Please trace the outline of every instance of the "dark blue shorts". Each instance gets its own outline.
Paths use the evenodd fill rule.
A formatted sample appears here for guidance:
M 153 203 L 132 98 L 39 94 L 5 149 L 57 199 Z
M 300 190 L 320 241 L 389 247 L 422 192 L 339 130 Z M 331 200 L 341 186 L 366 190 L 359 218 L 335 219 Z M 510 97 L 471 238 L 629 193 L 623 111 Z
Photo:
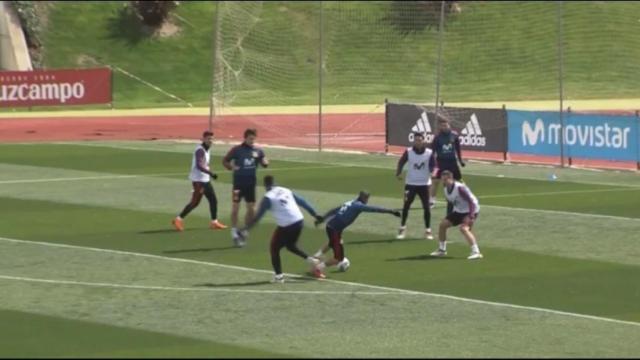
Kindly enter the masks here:
M 236 203 L 240 202 L 244 198 L 245 202 L 250 203 L 256 203 L 256 184 L 252 183 L 234 182 L 233 186 L 232 201 Z

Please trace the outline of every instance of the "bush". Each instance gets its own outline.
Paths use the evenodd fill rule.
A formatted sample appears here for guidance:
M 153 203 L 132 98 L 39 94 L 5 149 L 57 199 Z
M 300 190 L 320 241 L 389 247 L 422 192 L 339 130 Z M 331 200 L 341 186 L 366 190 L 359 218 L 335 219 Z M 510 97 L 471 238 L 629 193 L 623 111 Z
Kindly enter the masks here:
M 178 1 L 131 1 L 130 3 L 138 18 L 146 25 L 155 28 L 161 26 L 169 16 L 171 11 L 177 7 L 179 3 Z
M 441 6 L 441 1 L 392 1 L 389 6 L 388 14 L 382 20 L 388 23 L 396 29 L 400 34 L 405 35 L 413 34 L 427 30 L 433 27 L 437 29 L 439 25 Z M 445 17 L 451 13 L 460 11 L 456 1 L 445 1 Z

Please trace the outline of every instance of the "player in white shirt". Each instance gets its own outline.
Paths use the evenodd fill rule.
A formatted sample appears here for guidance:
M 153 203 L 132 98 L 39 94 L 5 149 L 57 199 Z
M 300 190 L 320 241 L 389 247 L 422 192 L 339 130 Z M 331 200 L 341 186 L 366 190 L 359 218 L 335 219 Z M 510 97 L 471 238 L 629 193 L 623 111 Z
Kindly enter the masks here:
M 209 167 L 210 159 L 209 151 L 213 141 L 213 132 L 209 131 L 204 131 L 202 138 L 202 143 L 197 146 L 193 154 L 189 178 L 192 182 L 193 189 L 191 201 L 186 205 L 182 211 L 172 222 L 177 231 L 184 231 L 183 219 L 193 210 L 198 206 L 203 196 L 206 197 L 209 203 L 211 220 L 210 228 L 215 230 L 224 229 L 228 226 L 221 223 L 217 218 L 217 200 L 215 192 L 211 183 L 211 179 L 217 179 L 217 175 L 211 172 Z
M 433 237 L 430 224 L 431 219 L 429 193 L 431 182 L 431 173 L 435 165 L 435 159 L 433 156 L 433 151 L 424 144 L 424 134 L 420 132 L 414 132 L 414 145 L 406 150 L 398 161 L 396 173 L 396 177 L 402 181 L 401 173 L 405 164 L 408 163 L 408 168 L 405 180 L 404 197 L 404 202 L 401 220 L 401 225 L 398 231 L 397 239 L 403 239 L 406 235 L 406 223 L 410 207 L 414 200 L 416 195 L 420 197 L 423 209 L 424 222 L 425 226 L 425 237 L 431 241 Z
M 312 206 L 302 198 L 286 188 L 274 185 L 274 180 L 273 176 L 268 175 L 264 177 L 264 185 L 267 191 L 262 200 L 257 214 L 246 226 L 245 228 L 239 231 L 239 237 L 236 241 L 236 246 L 244 246 L 245 239 L 249 230 L 256 225 L 265 213 L 270 209 L 277 225 L 272 237 L 270 247 L 271 262 L 275 273 L 274 282 L 280 283 L 284 282 L 284 276 L 282 270 L 280 255 L 280 251 L 284 246 L 289 251 L 304 259 L 310 265 L 315 276 L 320 278 L 324 278 L 324 273 L 314 268 L 319 264 L 319 260 L 306 254 L 305 252 L 298 248 L 297 243 L 304 225 L 303 221 L 304 217 L 299 207 L 300 206 L 310 213 L 317 221 L 321 221 L 322 217 L 316 213 Z
M 454 179 L 454 174 L 450 171 L 444 170 L 441 175 L 445 196 L 448 202 L 453 207 L 452 212 L 447 215 L 440 224 L 439 229 L 439 249 L 431 253 L 431 256 L 443 256 L 447 254 L 446 249 L 446 237 L 447 229 L 451 227 L 460 225 L 460 230 L 464 237 L 467 241 L 471 248 L 471 253 L 468 259 L 472 260 L 484 258 L 480 251 L 475 236 L 472 231 L 473 226 L 478 217 L 480 208 L 478 200 L 466 185 Z

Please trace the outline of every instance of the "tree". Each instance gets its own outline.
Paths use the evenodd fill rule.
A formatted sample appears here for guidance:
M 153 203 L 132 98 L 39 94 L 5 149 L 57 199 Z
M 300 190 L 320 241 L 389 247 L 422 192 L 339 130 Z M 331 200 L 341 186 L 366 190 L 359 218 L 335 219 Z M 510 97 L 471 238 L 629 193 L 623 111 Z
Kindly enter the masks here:
M 177 7 L 179 3 L 178 1 L 130 1 L 131 6 L 134 10 L 136 15 L 144 24 L 154 28 L 161 26 L 166 21 L 169 16 L 171 11 Z

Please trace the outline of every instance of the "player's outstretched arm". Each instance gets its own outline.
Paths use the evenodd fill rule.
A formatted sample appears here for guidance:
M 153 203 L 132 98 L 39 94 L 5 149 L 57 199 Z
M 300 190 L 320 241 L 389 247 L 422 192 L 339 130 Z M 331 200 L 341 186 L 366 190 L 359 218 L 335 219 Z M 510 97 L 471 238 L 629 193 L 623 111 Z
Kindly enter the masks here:
M 271 206 L 271 202 L 267 197 L 263 197 L 260 204 L 259 209 L 257 213 L 254 217 L 241 231 L 247 231 L 257 224 L 264 215 L 270 208 Z
M 303 208 L 318 221 L 322 221 L 323 220 L 322 216 L 318 215 L 314 208 L 303 198 L 294 193 L 293 195 L 295 200 L 297 204 Z
M 362 212 L 381 213 L 386 213 L 395 215 L 397 215 L 395 214 L 400 212 L 397 210 L 389 209 L 382 207 L 370 205 L 361 205 L 360 209 Z

